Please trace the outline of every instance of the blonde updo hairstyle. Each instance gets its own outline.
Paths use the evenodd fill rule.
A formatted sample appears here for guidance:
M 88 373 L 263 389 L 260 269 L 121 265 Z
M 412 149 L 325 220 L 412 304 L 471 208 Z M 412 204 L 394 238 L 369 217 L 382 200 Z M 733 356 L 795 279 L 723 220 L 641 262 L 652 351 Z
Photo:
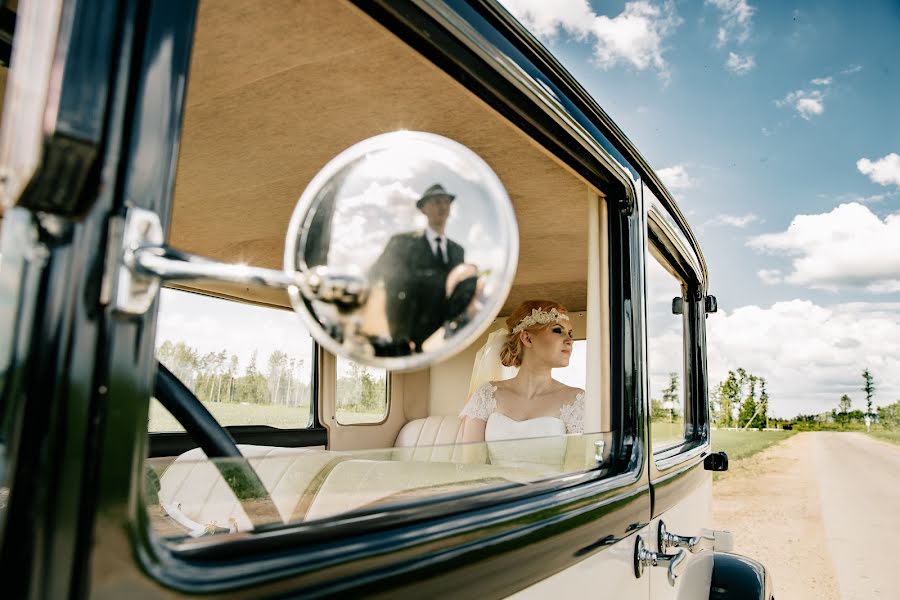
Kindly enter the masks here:
M 500 352 L 501 363 L 506 367 L 517 367 L 521 366 L 525 347 L 522 341 L 522 333 L 526 331 L 531 333 L 538 332 L 549 327 L 552 323 L 536 324 L 515 334 L 511 333 L 507 336 L 507 340 Z M 507 330 L 511 332 L 523 319 L 531 314 L 533 309 L 537 309 L 547 312 L 554 309 L 561 313 L 568 313 L 567 309 L 558 302 L 546 300 L 529 300 L 524 302 L 507 318 L 506 323 Z

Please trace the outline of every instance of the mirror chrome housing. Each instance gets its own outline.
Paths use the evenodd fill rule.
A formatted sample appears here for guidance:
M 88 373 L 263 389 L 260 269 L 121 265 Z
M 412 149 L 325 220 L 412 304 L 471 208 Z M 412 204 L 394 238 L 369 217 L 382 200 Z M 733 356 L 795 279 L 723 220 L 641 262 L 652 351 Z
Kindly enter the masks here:
M 291 218 L 285 246 L 284 273 L 298 283 L 287 287 L 292 304 L 317 342 L 330 351 L 363 364 L 393 370 L 417 369 L 448 357 L 469 344 L 487 328 L 502 307 L 515 276 L 518 254 L 518 232 L 511 202 L 499 179 L 485 162 L 469 149 L 440 135 L 402 131 L 372 137 L 347 149 L 326 165 L 304 191 Z

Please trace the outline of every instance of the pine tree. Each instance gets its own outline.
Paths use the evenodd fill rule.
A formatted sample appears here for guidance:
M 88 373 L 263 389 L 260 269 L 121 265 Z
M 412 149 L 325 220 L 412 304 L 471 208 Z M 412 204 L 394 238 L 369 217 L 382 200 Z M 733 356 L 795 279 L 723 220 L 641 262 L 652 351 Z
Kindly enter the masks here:
M 761 389 L 760 394 L 759 405 L 758 426 L 768 428 L 768 401 L 769 399 L 766 387 L 766 379 L 761 377 L 759 379 Z
M 873 376 L 867 367 L 865 368 L 862 374 L 865 381 L 864 387 L 862 389 L 866 394 L 867 408 L 866 415 L 872 415 L 872 399 L 875 391 L 874 380 Z
M 670 383 L 663 391 L 663 408 L 667 408 L 670 422 L 674 422 L 680 414 L 678 409 L 680 404 L 678 391 L 679 387 L 679 380 L 677 372 L 669 372 Z

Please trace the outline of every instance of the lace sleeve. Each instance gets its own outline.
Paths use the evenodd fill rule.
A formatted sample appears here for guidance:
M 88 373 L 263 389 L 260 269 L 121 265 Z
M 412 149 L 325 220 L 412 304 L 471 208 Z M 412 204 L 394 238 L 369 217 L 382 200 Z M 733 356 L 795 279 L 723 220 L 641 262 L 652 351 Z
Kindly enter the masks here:
M 575 401 L 571 404 L 563 405 L 560 410 L 560 417 L 566 427 L 566 434 L 579 434 L 583 433 L 584 425 L 583 427 L 584 416 L 585 392 L 582 391 L 577 394 Z
M 472 397 L 460 413 L 459 417 L 467 417 L 487 421 L 491 413 L 495 412 L 496 402 L 494 395 L 495 387 L 489 381 L 478 387 L 473 394 Z

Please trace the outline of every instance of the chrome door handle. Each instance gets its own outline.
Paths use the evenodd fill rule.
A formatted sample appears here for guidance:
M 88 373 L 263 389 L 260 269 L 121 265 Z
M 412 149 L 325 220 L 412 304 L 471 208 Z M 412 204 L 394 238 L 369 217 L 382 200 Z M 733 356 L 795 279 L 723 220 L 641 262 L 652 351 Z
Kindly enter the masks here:
M 671 547 L 678 548 L 684 548 L 694 554 L 710 549 L 715 549 L 728 552 L 732 550 L 733 544 L 731 533 L 727 531 L 704 531 L 701 535 L 688 537 L 678 535 L 668 532 L 664 522 L 660 520 L 658 528 L 658 546 L 659 552 L 664 553 Z
M 639 534 L 636 540 L 634 569 L 636 577 L 639 578 L 643 575 L 644 568 L 650 566 L 656 567 L 661 566 L 667 567 L 667 576 L 669 584 L 674 586 L 676 579 L 682 575 L 687 566 L 687 551 L 681 550 L 675 554 L 669 554 L 653 552 L 647 549 L 641 536 Z

